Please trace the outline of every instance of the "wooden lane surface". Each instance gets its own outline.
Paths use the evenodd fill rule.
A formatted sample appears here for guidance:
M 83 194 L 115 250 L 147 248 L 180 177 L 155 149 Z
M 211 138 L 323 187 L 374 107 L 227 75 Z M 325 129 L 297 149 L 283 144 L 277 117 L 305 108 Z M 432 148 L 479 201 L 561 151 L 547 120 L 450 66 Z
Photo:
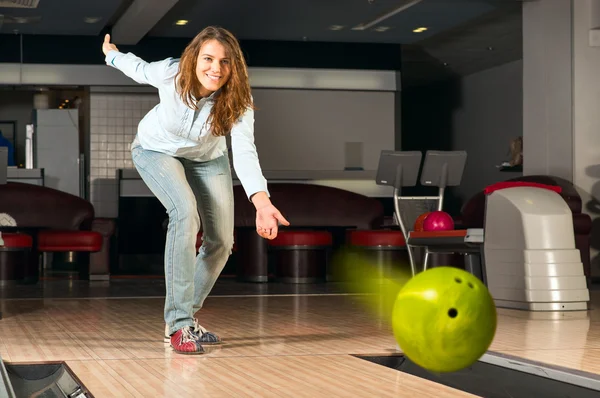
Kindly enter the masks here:
M 384 355 L 395 353 L 396 345 L 388 325 L 365 312 L 361 296 L 308 295 L 290 296 L 209 297 L 199 316 L 203 325 L 221 335 L 226 343 L 221 347 L 209 348 L 203 356 L 176 355 L 162 341 L 163 299 L 8 300 L 3 303 L 4 318 L 0 323 L 0 353 L 5 361 L 14 363 L 64 360 L 96 397 L 173 397 L 178 396 L 309 397 L 400 397 L 461 397 L 469 394 L 356 358 L 351 354 Z M 545 314 L 499 309 L 499 327 L 491 350 L 519 357 L 600 374 L 600 317 L 593 309 L 588 312 L 556 313 Z M 593 302 L 598 302 L 598 293 L 592 292 Z

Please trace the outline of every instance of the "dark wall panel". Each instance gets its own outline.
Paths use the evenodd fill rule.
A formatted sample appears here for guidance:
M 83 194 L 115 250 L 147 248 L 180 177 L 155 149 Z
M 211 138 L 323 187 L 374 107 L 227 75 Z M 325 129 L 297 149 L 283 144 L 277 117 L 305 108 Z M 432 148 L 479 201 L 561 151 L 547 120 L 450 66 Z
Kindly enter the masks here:
M 258 67 L 288 67 L 311 68 L 357 69 L 401 70 L 401 46 L 391 44 L 340 43 L 308 42 L 259 41 L 240 41 L 249 66 Z M 50 36 L 22 35 L 23 62 L 41 64 L 103 64 L 104 58 L 101 49 L 103 37 L 79 36 Z M 188 43 L 189 39 L 146 38 L 134 46 L 118 46 L 121 52 L 132 52 L 149 62 L 172 56 L 179 57 Z M 21 57 L 20 46 L 21 35 L 0 35 L 0 62 L 19 62 Z

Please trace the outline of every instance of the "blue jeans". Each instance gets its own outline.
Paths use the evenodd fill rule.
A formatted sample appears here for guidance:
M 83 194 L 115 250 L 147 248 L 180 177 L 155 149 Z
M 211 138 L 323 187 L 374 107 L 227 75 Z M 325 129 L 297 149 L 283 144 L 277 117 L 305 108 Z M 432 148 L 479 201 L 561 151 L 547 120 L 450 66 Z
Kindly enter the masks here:
M 143 180 L 165 208 L 169 218 L 164 260 L 166 292 L 164 315 L 171 334 L 184 327 L 194 325 L 194 314 L 200 309 L 231 254 L 233 245 L 234 213 L 233 186 L 228 154 L 208 162 L 196 162 L 145 149 L 135 145 L 131 150 L 133 162 Z M 197 235 L 201 227 L 203 234 L 202 245 L 197 256 L 195 247 Z

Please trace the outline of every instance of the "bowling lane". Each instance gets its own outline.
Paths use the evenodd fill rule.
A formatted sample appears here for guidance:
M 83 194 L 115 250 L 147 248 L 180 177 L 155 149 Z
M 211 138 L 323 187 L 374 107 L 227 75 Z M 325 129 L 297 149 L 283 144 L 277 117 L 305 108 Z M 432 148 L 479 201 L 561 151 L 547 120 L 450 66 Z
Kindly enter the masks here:
M 228 296 L 210 296 L 201 317 L 202 324 L 221 335 L 225 341 L 224 346 L 209 348 L 206 355 L 195 357 L 174 354 L 163 342 L 162 298 L 12 300 L 6 308 L 5 317 L 0 323 L 0 348 L 3 358 L 10 358 L 11 362 L 31 362 L 64 360 L 82 382 L 96 397 L 125 396 L 163 397 L 204 395 L 218 397 L 240 396 L 381 397 L 415 396 L 424 397 L 468 397 L 466 393 L 356 358 L 353 354 L 388 354 L 396 352 L 396 344 L 388 325 L 363 311 L 364 298 L 357 295 L 289 295 L 236 297 Z
M 446 397 L 450 398 L 475 397 L 474 395 L 346 355 L 315 355 L 289 356 L 280 356 L 184 358 L 177 356 L 161 359 L 98 361 L 69 361 L 69 365 L 80 377 L 91 392 L 100 391 L 102 397 L 142 396 L 147 397 L 197 396 L 224 397 L 325 397 L 420 397 L 429 398 Z
M 139 298 L 35 299 L 4 301 L 4 318 L 0 322 L 0 354 L 8 362 L 65 361 L 95 396 L 173 396 L 178 394 L 217 396 L 328 396 L 470 396 L 464 392 L 357 358 L 353 355 L 371 356 L 398 355 L 396 343 L 388 323 L 365 311 L 365 297 L 359 295 L 320 293 L 316 294 L 236 295 L 210 296 L 200 316 L 203 325 L 221 335 L 226 342 L 223 346 L 209 349 L 207 354 L 199 357 L 176 355 L 163 342 L 162 297 Z M 499 309 L 498 330 L 490 349 L 545 362 L 600 373 L 600 318 L 595 310 L 583 313 L 543 314 Z M 598 303 L 598 292 L 593 292 L 592 303 Z M 215 370 L 207 375 L 202 369 Z
M 499 319 L 497 335 L 490 349 L 494 351 L 546 364 L 560 366 L 600 375 L 600 313 L 598 309 L 600 305 L 600 291 L 591 289 L 590 294 L 590 311 L 542 312 L 536 312 L 502 309 L 498 309 Z

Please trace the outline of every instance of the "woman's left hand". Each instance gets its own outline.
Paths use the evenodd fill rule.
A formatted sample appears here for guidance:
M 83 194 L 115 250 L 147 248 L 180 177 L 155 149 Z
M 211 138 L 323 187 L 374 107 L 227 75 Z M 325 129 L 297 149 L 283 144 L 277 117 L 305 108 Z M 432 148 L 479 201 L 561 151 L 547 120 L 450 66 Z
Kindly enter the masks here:
M 269 204 L 257 209 L 256 220 L 256 228 L 257 232 L 261 237 L 272 240 L 277 236 L 279 224 L 289 226 L 290 224 L 282 215 L 276 207 L 271 204 Z

